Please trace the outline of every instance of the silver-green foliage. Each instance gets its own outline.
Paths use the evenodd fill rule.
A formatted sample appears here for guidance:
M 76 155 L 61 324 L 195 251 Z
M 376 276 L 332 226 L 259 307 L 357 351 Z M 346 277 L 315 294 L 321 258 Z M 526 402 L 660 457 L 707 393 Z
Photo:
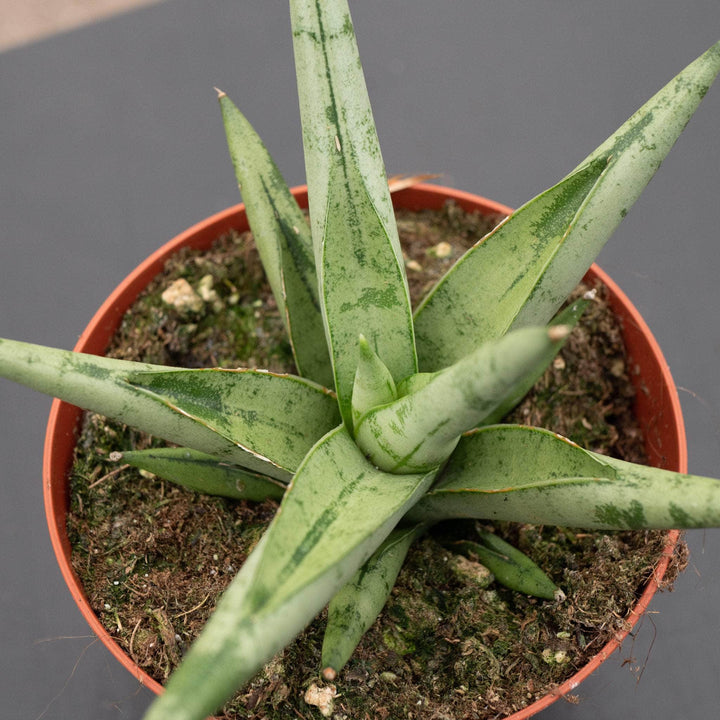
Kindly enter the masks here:
M 659 165 L 720 70 L 720 42 L 685 69 L 567 177 L 519 209 L 462 257 L 412 313 L 389 192 L 346 0 L 290 0 L 309 194 L 310 229 L 257 134 L 224 93 L 219 94 L 230 152 L 270 284 L 286 322 L 300 377 L 257 371 L 186 370 L 134 364 L 0 339 L 0 374 L 183 445 L 180 449 L 126 453 L 125 460 L 198 490 L 251 499 L 283 496 L 278 514 L 219 603 L 216 612 L 147 716 L 152 720 L 199 720 L 212 712 L 330 602 L 329 620 L 323 655 L 327 676 L 339 671 L 385 601 L 411 542 L 437 520 L 457 517 L 494 518 L 597 528 L 685 527 L 720 524 L 720 482 L 637 466 L 594 455 L 545 430 L 497 424 L 550 362 L 582 312 L 582 302 L 555 314 Z M 557 590 L 551 580 L 519 553 L 484 534 L 471 551 L 492 566 L 498 580 L 517 589 L 552 598 Z

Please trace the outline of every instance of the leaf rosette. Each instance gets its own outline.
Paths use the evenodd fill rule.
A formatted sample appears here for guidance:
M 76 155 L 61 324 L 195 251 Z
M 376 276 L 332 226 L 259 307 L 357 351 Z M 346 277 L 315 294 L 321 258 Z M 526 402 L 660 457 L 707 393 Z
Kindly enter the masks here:
M 614 529 L 720 526 L 720 481 L 630 464 L 590 452 L 547 430 L 500 423 L 554 358 L 583 312 L 583 302 L 560 308 L 666 156 L 720 70 L 720 42 L 688 66 L 572 172 L 512 214 L 462 255 L 413 312 L 389 189 L 346 0 L 290 0 L 309 199 L 309 225 L 256 132 L 224 92 L 218 93 L 228 145 L 258 249 L 291 342 L 298 375 L 281 375 L 258 370 L 191 370 L 138 364 L 0 339 L 0 374 L 161 437 L 180 447 L 123 453 L 123 460 L 196 490 L 241 499 L 282 498 L 277 515 L 226 592 L 208 624 L 149 711 L 148 720 L 201 720 L 244 684 L 329 603 L 328 625 L 321 659 L 327 678 L 338 673 L 386 601 L 410 545 L 438 520 L 464 517 Z M 483 530 L 470 549 L 508 588 L 556 599 L 556 585 L 521 553 Z

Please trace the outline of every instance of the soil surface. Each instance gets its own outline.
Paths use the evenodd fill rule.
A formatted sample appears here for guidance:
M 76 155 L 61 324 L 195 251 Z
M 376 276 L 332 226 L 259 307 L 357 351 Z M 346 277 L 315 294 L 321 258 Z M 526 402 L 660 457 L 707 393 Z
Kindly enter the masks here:
M 338 718 L 425 718 L 429 720 L 476 720 L 502 717 L 538 699 L 573 674 L 619 630 L 656 566 L 665 543 L 665 532 L 586 533 L 568 529 L 517 524 L 485 525 L 530 555 L 567 594 L 564 603 L 529 598 L 495 584 L 475 559 L 452 551 L 453 540 L 476 537 L 475 522 L 467 521 L 439 524 L 412 548 L 386 607 L 332 687 L 320 680 L 320 651 L 324 624 L 322 614 L 294 643 L 276 657 L 224 710 L 224 718 L 322 718 L 319 707 L 305 702 L 308 689 L 335 696 L 329 715 Z M 90 603 L 110 633 L 141 668 L 163 683 L 204 624 L 213 607 L 276 511 L 276 502 L 255 503 L 202 496 L 145 473 L 109 461 L 110 452 L 161 445 L 160 441 L 87 413 L 72 478 L 72 511 L 68 521 L 75 570 L 83 580 Z M 126 316 L 108 353 L 116 357 L 184 367 L 259 367 L 292 372 L 292 359 L 277 308 L 267 285 L 249 232 L 220 238 L 210 253 L 183 252 L 173 259 Z M 547 427 L 590 449 L 634 461 L 644 460 L 642 437 L 632 413 L 633 388 L 628 378 L 620 330 L 598 287 L 596 297 L 559 357 L 508 420 Z M 413 300 L 417 302 L 460 255 L 489 230 L 494 221 L 448 206 L 443 213 L 399 213 L 398 220 Z M 186 281 L 201 301 L 171 305 L 159 297 L 179 278 Z M 682 542 L 664 582 L 668 587 L 686 561 Z

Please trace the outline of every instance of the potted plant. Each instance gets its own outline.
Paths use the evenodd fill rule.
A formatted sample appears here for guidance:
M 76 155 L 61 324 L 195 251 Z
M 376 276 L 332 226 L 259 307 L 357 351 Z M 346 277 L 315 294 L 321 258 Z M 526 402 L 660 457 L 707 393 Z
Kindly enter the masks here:
M 637 368 L 633 377 L 638 386 L 638 414 L 645 428 L 648 456 L 653 464 L 676 470 L 685 468 L 686 459 L 682 418 L 671 378 L 659 349 L 642 319 L 621 291 L 598 267 L 592 266 L 587 279 L 590 286 L 600 279 L 609 291 L 614 311 L 621 319 L 630 356 L 629 364 Z M 144 685 L 159 693 L 163 687 L 127 654 L 127 637 L 121 646 L 96 613 L 97 600 L 92 607 L 72 559 L 68 534 L 69 469 L 72 465 L 82 412 L 78 408 L 56 400 L 52 408 L 46 443 L 44 470 L 44 489 L 51 536 L 61 570 L 78 605 L 93 631 L 130 672 Z M 214 216 L 191 228 L 161 248 L 137 268 L 108 298 L 84 332 L 75 348 L 77 352 L 99 352 L 107 347 L 124 311 L 165 263 L 184 248 L 203 250 L 230 228 L 239 232 L 248 228 L 243 206 L 237 206 Z M 537 692 L 538 698 L 513 718 L 528 717 L 570 691 L 613 652 L 635 625 L 663 578 L 666 567 L 671 560 L 678 532 L 672 531 L 640 599 L 610 640 L 577 672 L 567 671 L 568 680 L 547 694 Z M 450 199 L 461 209 L 495 217 L 508 214 L 509 208 L 467 194 L 440 187 L 424 185 L 403 190 L 392 195 L 397 208 L 430 209 L 439 212 Z M 302 208 L 308 204 L 306 188 L 298 188 L 292 193 Z M 133 489 L 134 500 L 129 509 L 137 508 L 137 489 Z M 83 445 L 97 437 L 82 434 Z M 114 482 L 132 482 L 111 473 Z M 184 610 L 192 610 L 194 603 L 188 601 Z M 79 561 L 80 566 L 87 564 L 85 559 Z
M 207 629 L 148 717 L 203 717 L 237 684 L 245 681 L 345 585 L 331 615 L 325 675 L 339 671 L 369 617 L 348 630 L 350 611 L 367 591 L 351 577 L 369 560 L 362 577 L 391 572 L 387 547 L 407 544 L 431 522 L 458 514 L 598 527 L 689 526 L 717 524 L 717 482 L 624 464 L 594 456 L 543 430 L 493 424 L 552 358 L 567 336 L 580 308 L 572 305 L 549 329 L 546 325 L 658 165 L 717 72 L 719 47 L 712 48 L 563 181 L 524 206 L 465 257 L 412 316 L 389 209 L 389 200 L 346 8 L 340 1 L 321 11 L 292 3 L 314 240 L 303 239 L 303 223 L 254 135 L 226 98 L 222 98 L 231 149 L 251 219 L 280 308 L 285 309 L 298 365 L 307 379 L 249 371 L 230 373 L 134 366 L 6 341 L 0 342 L 0 367 L 4 375 L 148 429 L 203 454 L 191 462 L 222 462 L 273 481 L 290 482 L 279 515 L 232 585 Z M 495 565 L 495 577 L 528 590 L 524 577 L 547 588 L 543 573 L 507 549 Z M 502 278 L 507 292 L 489 296 L 493 312 L 486 315 L 473 286 L 488 267 L 492 269 L 480 291 Z M 536 239 L 529 257 L 517 257 L 518 274 L 506 272 L 518 236 Z M 507 486 L 507 458 L 518 460 L 518 477 Z M 267 432 L 283 417 L 283 438 Z M 535 460 L 550 457 L 543 474 Z M 482 457 L 482 485 L 475 464 Z M 547 254 L 538 266 L 539 245 Z

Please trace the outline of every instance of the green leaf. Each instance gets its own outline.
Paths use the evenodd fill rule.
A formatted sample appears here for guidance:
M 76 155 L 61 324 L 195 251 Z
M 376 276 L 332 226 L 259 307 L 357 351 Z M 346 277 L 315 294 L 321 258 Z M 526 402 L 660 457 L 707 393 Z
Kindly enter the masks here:
M 335 398 L 330 391 L 303 378 L 254 370 L 186 370 L 120 360 L 0 339 L 0 375 L 78 406 L 120 421 L 140 430 L 286 482 L 315 442 L 340 421 Z
M 378 467 L 393 473 L 417 472 L 439 466 L 449 457 L 462 434 L 470 429 L 504 402 L 513 390 L 530 375 L 535 375 L 546 366 L 548 357 L 568 333 L 568 327 L 528 328 L 511 333 L 498 340 L 486 343 L 470 355 L 441 372 L 415 392 L 368 413 L 356 429 L 356 438 L 359 445 Z
M 152 706 L 146 720 L 200 720 L 213 711 L 238 687 L 247 681 L 281 648 L 299 633 L 333 596 L 356 572 L 390 533 L 400 517 L 431 484 L 434 474 L 394 477 L 377 470 L 362 455 L 343 425 L 324 437 L 308 455 L 295 476 L 270 527 L 220 601 L 216 611 L 168 683 L 165 694 Z
M 329 605 L 327 625 L 323 641 L 321 662 L 324 676 L 330 680 L 344 667 L 365 633 L 371 626 L 385 605 L 411 545 L 425 530 L 424 524 L 394 530 L 372 556 L 343 588 L 334 596 Z
M 401 397 L 415 393 L 422 389 L 436 377 L 437 372 L 423 372 L 414 374 L 402 381 L 397 386 L 397 396 Z
M 287 486 L 267 476 L 249 472 L 244 468 L 227 462 L 219 461 L 215 457 L 186 448 L 155 448 L 146 450 L 117 453 L 115 458 L 111 458 L 150 472 L 196 492 L 236 499 L 245 499 L 255 501 L 270 499 L 281 500 Z
M 463 437 L 444 469 L 437 486 L 416 505 L 405 519 L 409 522 L 435 522 L 443 519 L 465 517 L 598 529 L 683 528 L 720 526 L 720 481 L 621 461 L 584 450 L 568 440 L 547 430 L 512 425 L 483 427 Z
M 398 396 L 395 384 L 389 370 L 372 349 L 362 334 L 359 339 L 359 355 L 352 396 L 352 408 L 353 426 L 357 426 L 364 415 L 370 410 L 393 401 Z
M 347 427 L 352 427 L 351 394 L 358 360 L 357 335 L 362 333 L 390 371 L 396 383 L 417 370 L 409 294 L 386 176 L 346 1 L 322 4 L 313 0 L 291 0 L 291 10 L 314 251 L 320 280 L 321 301 L 341 412 Z
M 613 135 L 578 166 L 570 176 L 520 209 L 459 260 L 416 313 L 416 337 L 421 370 L 436 370 L 453 362 L 473 349 L 479 342 L 502 334 L 509 329 L 547 323 L 577 284 L 651 178 L 689 120 L 720 69 L 720 46 L 719 42 L 690 65 L 650 100 Z M 528 238 L 521 246 L 518 238 Z
M 478 528 L 480 543 L 469 541 L 462 541 L 452 546 L 473 555 L 493 574 L 497 582 L 513 590 L 532 596 L 550 600 L 562 598 L 563 593 L 540 567 L 524 553 L 503 540 L 493 533 Z
M 550 317 L 573 289 L 642 192 L 685 127 L 720 70 L 720 42 L 687 67 L 645 104 L 607 140 L 582 162 L 580 167 L 610 157 L 607 172 L 602 175 L 576 219 L 569 239 L 559 251 L 514 322 L 513 327 L 538 324 Z
M 520 208 L 460 258 L 424 299 L 415 314 L 415 329 L 420 367 L 422 371 L 438 370 L 458 361 L 485 342 L 501 337 L 510 329 L 553 259 L 571 234 L 577 214 L 607 168 L 607 159 L 594 161 Z M 536 324 L 545 325 L 553 313 Z
M 241 464 L 248 468 L 277 477 L 265 470 L 268 463 L 292 474 L 315 442 L 340 421 L 334 395 L 324 388 L 300 377 L 259 370 L 202 369 L 131 373 L 127 380 L 139 391 L 145 393 L 176 412 L 192 419 L 235 445 L 244 448 L 259 461 L 252 464 L 246 461 Z
M 554 358 L 565 343 L 565 339 L 549 348 L 547 353 L 525 376 L 521 378 L 515 386 L 511 388 L 496 409 L 482 419 L 477 425 L 485 425 L 494 424 L 500 421 L 522 400 L 544 373 Z M 558 313 L 552 321 L 551 326 L 565 326 L 574 329 L 588 305 L 589 301 L 584 299 L 579 299 Z
M 294 467 L 282 467 L 240 444 L 234 439 L 217 432 L 210 426 L 164 402 L 159 402 L 157 397 L 128 382 L 129 377 L 147 372 L 150 379 L 154 373 L 163 374 L 178 372 L 163 366 L 131 362 L 8 340 L 0 339 L 0 375 L 83 408 L 114 419 L 177 444 L 208 453 L 220 459 L 239 464 L 278 479 L 287 481 L 302 458 L 302 453 L 296 459 Z M 323 417 L 328 429 L 337 423 L 338 417 L 333 399 L 322 389 L 308 383 L 304 393 L 310 399 L 305 423 L 313 424 L 319 417 L 318 437 L 323 433 Z M 308 439 L 308 449 L 317 438 Z
M 319 299 L 311 235 L 306 219 L 289 190 L 277 167 L 260 138 L 247 120 L 225 93 L 218 92 L 230 154 L 246 208 L 247 215 L 263 265 L 281 314 L 285 321 L 299 374 L 328 387 L 332 387 L 333 377 L 326 341 Z

